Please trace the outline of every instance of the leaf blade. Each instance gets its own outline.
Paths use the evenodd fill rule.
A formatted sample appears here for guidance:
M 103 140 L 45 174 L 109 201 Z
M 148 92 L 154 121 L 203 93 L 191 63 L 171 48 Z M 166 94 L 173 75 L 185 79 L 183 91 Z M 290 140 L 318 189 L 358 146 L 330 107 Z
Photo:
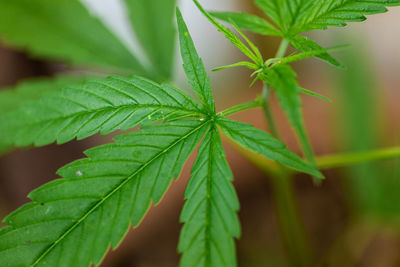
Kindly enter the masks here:
M 76 137 L 81 140 L 98 132 L 106 134 L 118 129 L 127 130 L 146 120 L 158 121 L 175 114 L 180 114 L 188 117 L 201 114 L 200 108 L 196 102 L 174 87 L 155 83 L 137 76 L 126 78 L 113 76 L 104 80 L 98 79 L 88 80 L 85 84 L 65 88 L 60 92 L 55 92 L 44 96 L 39 100 L 25 105 L 18 110 L 0 117 L 0 137 L 8 143 L 18 146 L 26 146 L 32 144 L 39 146 L 48 144 L 53 142 L 64 143 L 69 141 Z
M 185 197 L 186 201 L 181 214 L 181 222 L 185 223 L 182 230 L 178 248 L 179 252 L 183 253 L 180 266 L 216 266 L 236 266 L 236 261 L 234 239 L 240 237 L 240 227 L 238 218 L 236 213 L 240 207 L 233 187 L 231 182 L 233 177 L 228 164 L 225 158 L 225 153 L 220 139 L 219 134 L 215 128 L 211 128 L 205 136 L 199 149 L 198 155 L 192 169 L 192 174 L 189 183 L 185 192 Z
M 290 168 L 318 177 L 323 178 L 322 174 L 311 165 L 287 149 L 285 144 L 274 138 L 270 134 L 255 128 L 251 125 L 235 121 L 225 118 L 219 118 L 217 122 L 225 134 L 240 145 L 267 158 L 280 163 Z
M 194 44 L 179 8 L 178 7 L 176 12 L 177 16 L 177 19 L 179 35 L 181 53 L 182 59 L 184 63 L 183 65 L 186 75 L 191 86 L 201 101 L 208 111 L 215 113 L 215 105 L 213 97 L 209 78 L 206 71 L 203 63 L 197 52 Z

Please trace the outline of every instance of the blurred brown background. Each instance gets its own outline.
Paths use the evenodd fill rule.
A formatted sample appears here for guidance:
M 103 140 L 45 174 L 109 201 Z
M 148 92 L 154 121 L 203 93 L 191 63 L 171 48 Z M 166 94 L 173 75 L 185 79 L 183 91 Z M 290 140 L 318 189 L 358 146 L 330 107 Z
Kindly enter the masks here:
M 327 266 L 340 266 L 344 262 L 351 264 L 352 259 L 357 262 L 356 266 L 400 266 L 400 232 L 390 227 L 384 227 L 370 236 L 364 234 L 366 230 L 358 226 L 354 228 L 349 211 L 349 196 L 343 185 L 343 170 L 334 170 L 326 173 L 327 178 L 320 187 L 315 187 L 309 177 L 298 175 L 295 180 L 296 200 L 314 251 L 319 257 L 327 256 Z M 372 16 L 364 23 L 354 24 L 344 29 L 332 29 L 326 32 L 315 32 L 311 35 L 323 45 L 351 43 L 361 44 L 373 66 L 380 94 L 379 100 L 384 136 L 382 144 L 399 144 L 400 92 L 398 86 L 400 82 L 399 70 L 400 66 L 400 8 L 392 8 L 389 13 Z M 242 238 L 237 242 L 239 266 L 286 266 L 287 262 L 277 223 L 269 179 L 226 142 L 227 153 L 235 178 L 235 183 L 241 204 L 240 217 L 243 231 Z M 119 249 L 109 254 L 102 266 L 115 266 L 160 267 L 177 266 L 179 256 L 176 251 L 180 228 L 179 215 L 183 202 L 183 191 L 188 179 L 193 157 L 187 163 L 180 179 L 173 184 L 160 205 L 151 209 L 138 229 L 131 230 Z M 1 217 L 28 201 L 26 195 L 36 187 L 54 178 L 57 169 L 67 163 L 83 156 L 82 151 L 95 145 L 109 141 L 110 137 L 96 136 L 80 142 L 74 141 L 61 146 L 52 145 L 36 149 L 14 151 L 0 158 L 0 213 Z M 334 103 L 327 103 L 307 96 L 303 97 L 304 112 L 311 140 L 317 155 L 341 151 L 338 124 L 338 97 L 333 79 L 338 71 L 315 59 L 310 59 L 295 65 L 302 87 L 324 94 L 332 99 Z M 235 62 L 243 57 L 199 14 L 190 1 L 184 0 L 181 4 L 188 21 L 195 43 L 208 69 Z M 15 51 L 0 44 L 0 87 L 12 86 L 22 79 L 43 76 L 51 76 L 69 68 L 58 63 L 33 60 L 25 53 Z M 217 96 L 218 110 L 254 98 L 261 90 L 261 83 L 249 88 L 249 71 L 242 69 L 234 69 L 222 72 L 210 72 L 213 86 Z M 246 11 L 261 14 L 249 1 L 209 0 L 202 3 L 210 9 Z M 301 152 L 283 114 L 274 101 L 274 108 L 282 135 L 291 149 Z M 279 43 L 278 39 L 249 35 L 261 46 L 264 57 L 272 57 Z M 239 114 L 234 118 L 254 124 L 264 130 L 264 121 L 261 111 L 256 110 Z M 119 16 L 112 12 L 116 10 L 107 8 L 114 1 L 86 1 L 95 5 L 106 21 L 113 21 Z M 187 87 L 177 55 L 175 82 L 182 87 Z M 337 257 L 344 259 L 342 263 L 334 263 Z M 119 24 L 111 25 L 117 29 Z M 368 228 L 368 222 L 362 226 Z M 131 48 L 135 49 L 134 40 Z

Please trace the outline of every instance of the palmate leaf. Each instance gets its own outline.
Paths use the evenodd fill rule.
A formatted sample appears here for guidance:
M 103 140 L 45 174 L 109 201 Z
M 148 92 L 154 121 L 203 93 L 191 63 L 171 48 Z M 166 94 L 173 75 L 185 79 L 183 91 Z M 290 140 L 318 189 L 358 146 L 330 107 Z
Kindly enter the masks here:
M 278 162 L 290 168 L 322 178 L 323 177 L 321 173 L 315 169 L 315 167 L 305 162 L 299 157 L 288 149 L 285 144 L 274 138 L 270 134 L 255 128 L 251 125 L 239 122 L 224 118 L 219 118 L 217 123 L 225 134 L 240 145 L 267 158 Z
M 181 233 L 178 250 L 183 253 L 180 266 L 185 267 L 231 267 L 236 266 L 235 246 L 233 237 L 239 237 L 241 232 L 238 218 L 236 213 L 239 208 L 239 203 L 231 181 L 233 177 L 228 164 L 225 158 L 225 153 L 217 129 L 211 128 L 204 138 L 199 149 L 198 155 L 193 167 L 191 177 L 185 193 L 185 199 L 187 199 L 181 214 L 181 221 L 185 223 Z
M 79 0 L 37 0 L 33 1 L 27 0 L 0 0 L 0 39 L 10 45 L 25 49 L 35 56 L 64 61 L 75 65 L 94 66 L 99 66 L 124 69 L 138 73 L 143 74 L 147 73 L 143 67 L 114 34 L 105 27 L 100 20 L 92 16 Z
M 192 88 L 200 100 L 209 112 L 215 113 L 215 104 L 213 99 L 211 86 L 210 84 L 210 80 L 208 76 L 203 63 L 196 50 L 195 46 L 188 30 L 187 26 L 184 21 L 181 13 L 179 9 L 176 10 L 178 29 L 179 31 L 180 49 L 183 62 L 183 67 L 189 82 Z
M 96 265 L 100 263 L 109 246 L 116 248 L 131 224 L 138 225 L 151 204 L 159 202 L 173 178 L 178 176 L 185 161 L 210 125 L 210 120 L 201 121 L 188 119 L 165 124 L 150 125 L 143 127 L 141 132 L 136 132 L 116 137 L 116 143 L 97 147 L 86 152 L 88 158 L 76 161 L 60 169 L 58 173 L 62 178 L 49 183 L 32 192 L 29 196 L 33 201 L 8 216 L 4 221 L 8 226 L 0 230 L 0 252 L 1 266 L 88 266 L 91 262 Z
M 17 146 L 26 146 L 32 144 L 37 146 L 48 144 L 53 142 L 64 143 L 76 137 L 82 139 L 99 132 L 106 134 L 118 129 L 127 130 L 146 120 L 159 120 L 167 118 L 172 115 L 189 116 L 202 113 L 196 102 L 177 89 L 166 84 L 160 85 L 143 78 L 135 76 L 128 78 L 114 76 L 106 79 L 100 79 L 90 80 L 81 85 L 69 86 L 61 91 L 46 95 L 39 101 L 35 101 L 25 105 L 15 112 L 9 113 L 4 116 L 0 117 L 0 139 Z
M 311 164 L 315 164 L 315 162 L 311 146 L 309 142 L 304 124 L 301 104 L 301 100 L 299 96 L 301 90 L 297 83 L 295 71 L 288 65 L 276 65 L 276 67 L 270 68 L 266 75 L 262 75 L 261 79 L 272 86 L 275 90 L 282 108 L 286 111 L 287 116 L 299 139 L 305 155 Z
M 255 0 L 255 2 L 279 27 L 285 36 L 293 36 L 299 33 L 317 29 L 325 29 L 329 26 L 336 26 L 340 27 L 345 26 L 347 22 L 352 22 L 363 21 L 366 19 L 365 15 L 382 13 L 387 11 L 386 6 L 395 6 L 400 5 L 400 0 L 379 0 L 375 1 L 365 0 L 323 0 L 319 1 L 309 0 Z
M 157 75 L 162 79 L 166 79 L 172 76 L 173 64 L 176 31 L 174 21 L 174 15 L 176 4 L 176 0 L 125 0 L 132 26 L 134 28 L 136 35 L 141 43 L 143 48 L 145 49 L 154 69 L 157 71 Z

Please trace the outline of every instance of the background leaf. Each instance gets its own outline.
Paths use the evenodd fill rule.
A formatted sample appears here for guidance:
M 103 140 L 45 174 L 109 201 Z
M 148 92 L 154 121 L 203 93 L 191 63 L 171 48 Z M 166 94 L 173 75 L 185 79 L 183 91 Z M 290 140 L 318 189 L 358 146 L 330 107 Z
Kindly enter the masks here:
M 98 18 L 93 17 L 78 0 L 37 0 L 33 1 L 27 0 L 0 0 L 0 38 L 8 44 L 27 51 L 36 57 L 40 57 L 55 60 L 65 61 L 75 65 L 92 66 L 97 67 L 99 66 L 123 69 L 142 74 L 146 74 L 145 70 L 135 57 L 128 50 L 114 34 L 109 31 Z
M 205 136 L 199 149 L 198 155 L 193 167 L 191 177 L 185 192 L 185 199 L 187 199 L 181 214 L 181 221 L 185 223 L 181 233 L 178 250 L 182 253 L 181 264 L 182 267 L 192 266 L 217 267 L 231 267 L 236 266 L 236 259 L 235 246 L 233 237 L 239 238 L 241 232 L 238 218 L 236 213 L 239 208 L 239 203 L 233 186 L 231 183 L 233 177 L 228 164 L 225 158 L 225 152 L 222 145 L 218 131 L 213 127 Z
M 142 131 L 115 137 L 116 143 L 98 147 L 85 151 L 88 158 L 76 161 L 60 169 L 58 174 L 64 178 L 49 183 L 32 192 L 29 197 L 34 201 L 25 205 L 7 217 L 4 222 L 9 225 L 0 230 L 0 260 L 10 266 L 88 266 L 91 262 L 95 265 L 99 264 L 110 245 L 115 249 L 127 231 L 130 223 L 137 226 L 152 203 L 158 203 L 174 177 L 178 176 L 184 163 L 207 129 L 209 121 L 185 120 L 167 124 L 159 124 L 143 127 Z
M 176 30 L 174 21 L 174 17 L 176 4 L 176 0 L 125 0 L 129 15 L 130 20 L 138 38 L 146 52 L 152 64 L 152 68 L 156 70 L 161 79 L 167 79 L 171 77 L 173 68 L 173 58 L 174 60 Z

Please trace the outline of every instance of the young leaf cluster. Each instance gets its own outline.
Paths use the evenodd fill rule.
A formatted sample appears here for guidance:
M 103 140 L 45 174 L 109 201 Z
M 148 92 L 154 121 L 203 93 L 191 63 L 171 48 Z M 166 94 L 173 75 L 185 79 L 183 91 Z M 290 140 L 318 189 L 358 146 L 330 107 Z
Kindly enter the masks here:
M 0 266 L 80 266 L 99 265 L 110 246 L 114 250 L 124 237 L 130 225 L 137 226 L 151 205 L 159 202 L 173 179 L 178 177 L 183 166 L 191 153 L 200 144 L 197 156 L 185 194 L 186 201 L 180 219 L 184 223 L 178 248 L 182 255 L 181 266 L 236 266 L 234 238 L 240 237 L 240 226 L 237 214 L 239 204 L 232 182 L 233 177 L 226 159 L 220 136 L 220 130 L 239 145 L 296 170 L 319 177 L 323 177 L 315 168 L 287 149 L 284 144 L 270 135 L 247 124 L 231 120 L 216 111 L 209 78 L 180 13 L 177 9 L 177 18 L 182 58 L 187 78 L 200 102 L 170 85 L 156 83 L 138 76 L 113 76 L 106 79 L 90 79 L 83 83 L 71 84 L 58 91 L 47 92 L 39 100 L 35 97 L 0 118 L 0 138 L 11 146 L 44 145 L 54 142 L 63 143 L 75 138 L 82 139 L 100 132 L 106 134 L 119 129 L 127 130 L 139 125 L 141 130 L 120 135 L 114 138 L 115 142 L 90 149 L 85 152 L 86 158 L 70 163 L 57 172 L 61 177 L 31 192 L 28 196 L 32 201 L 12 213 L 3 220 L 8 225 L 0 230 Z
M 304 125 L 299 94 L 304 93 L 324 99 L 326 98 L 306 89 L 301 88 L 298 84 L 295 71 L 288 64 L 292 62 L 302 60 L 314 56 L 340 68 L 344 67 L 327 52 L 343 47 L 343 46 L 324 48 L 311 39 L 298 34 L 308 31 L 318 29 L 325 29 L 329 26 L 345 26 L 347 22 L 360 21 L 366 20 L 364 15 L 386 12 L 386 6 L 400 5 L 400 0 L 363 1 L 365 0 L 326 0 L 322 1 L 300 0 L 287 1 L 283 0 L 255 0 L 255 4 L 262 9 L 273 23 L 254 15 L 244 13 L 222 12 L 208 12 L 203 9 L 198 2 L 194 0 L 199 8 L 217 29 L 224 33 L 225 37 L 235 44 L 232 40 L 238 38 L 232 31 L 217 22 L 214 18 L 230 23 L 235 27 L 251 49 L 258 55 L 258 48 L 241 32 L 239 28 L 251 31 L 258 34 L 276 36 L 283 38 L 281 45 L 275 58 L 264 60 L 260 54 L 255 61 L 244 48 L 245 44 L 239 40 L 240 45 L 236 45 L 252 62 L 242 62 L 215 69 L 217 70 L 240 66 L 244 66 L 254 71 L 255 78 L 252 84 L 259 79 L 264 82 L 264 105 L 267 106 L 270 87 L 276 92 L 278 99 L 297 135 L 305 155 L 311 164 L 315 163 L 311 146 Z M 287 48 L 290 43 L 299 53 L 284 57 Z

